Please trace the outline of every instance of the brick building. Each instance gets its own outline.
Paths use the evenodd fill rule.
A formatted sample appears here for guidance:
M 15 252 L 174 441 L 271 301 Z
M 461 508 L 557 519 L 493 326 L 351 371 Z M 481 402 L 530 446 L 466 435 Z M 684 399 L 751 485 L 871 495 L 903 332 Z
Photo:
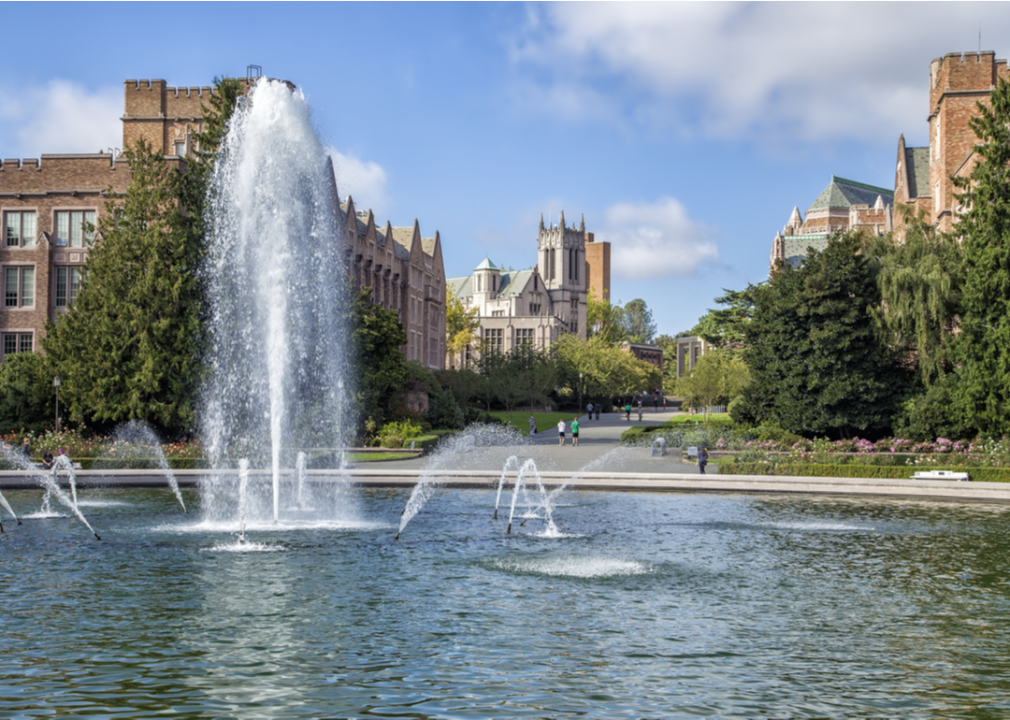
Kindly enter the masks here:
M 106 211 L 107 190 L 124 193 L 130 182 L 130 169 L 113 150 L 95 154 L 43 155 L 38 159 L 0 161 L 0 275 L 5 301 L 0 313 L 0 359 L 10 353 L 39 350 L 47 322 L 56 322 L 76 298 L 89 248 L 97 239 L 94 229 Z M 404 354 L 430 368 L 444 368 L 444 274 L 439 237 L 421 239 L 416 220 L 413 227 L 376 229 L 371 214 L 356 211 L 351 197 L 339 208 L 348 230 L 349 266 L 358 286 L 376 287 L 377 302 L 398 311 L 410 338 Z M 202 130 L 204 108 L 214 91 L 212 87 L 171 87 L 163 80 L 126 80 L 124 88 L 123 147 L 132 147 L 141 137 L 173 162 L 184 165 L 187 154 L 194 149 L 195 134 Z M 259 78 L 251 75 L 238 80 L 249 90 Z
M 907 208 L 915 213 L 925 212 L 928 221 L 943 231 L 951 231 L 958 213 L 951 176 L 967 177 L 977 161 L 972 150 L 977 140 L 968 123 L 977 113 L 977 102 L 989 105 L 991 93 L 998 81 L 1010 79 L 1006 59 L 996 59 L 994 52 L 951 53 L 930 62 L 929 129 L 929 147 L 906 147 L 903 135 L 899 137 L 896 166 L 894 195 L 896 206 Z M 896 213 L 895 230 L 901 235 L 904 221 L 901 213 Z

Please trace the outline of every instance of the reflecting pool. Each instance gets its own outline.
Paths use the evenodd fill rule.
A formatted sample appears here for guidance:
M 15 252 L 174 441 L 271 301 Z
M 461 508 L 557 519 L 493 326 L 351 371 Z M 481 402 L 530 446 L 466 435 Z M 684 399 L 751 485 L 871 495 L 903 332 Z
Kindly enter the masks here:
M 1010 573 L 1007 569 L 1009 506 L 792 497 L 566 492 L 553 511 L 560 536 L 544 537 L 542 522 L 532 518 L 505 536 L 505 520 L 492 521 L 495 491 L 439 491 L 396 543 L 392 540 L 409 490 L 361 490 L 358 495 L 360 521 L 337 526 L 250 532 L 246 543 L 202 525 L 168 491 L 84 490 L 81 505 L 103 539 L 97 542 L 74 519 L 31 518 L 42 496 L 37 490 L 5 493 L 25 523 L 0 536 L 3 646 L 0 650 L 0 718 L 81 717 L 303 718 L 342 717 L 499 718 L 819 717 L 1006 718 L 1010 699 L 1005 653 L 1010 644 Z M 186 505 L 199 506 L 195 493 L 187 493 Z

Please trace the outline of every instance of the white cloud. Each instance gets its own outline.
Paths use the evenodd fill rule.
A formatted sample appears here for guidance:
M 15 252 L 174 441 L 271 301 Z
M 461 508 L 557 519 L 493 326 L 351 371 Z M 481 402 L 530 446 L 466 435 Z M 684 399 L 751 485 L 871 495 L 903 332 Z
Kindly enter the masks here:
M 358 209 L 371 209 L 378 214 L 379 208 L 384 207 L 388 199 L 386 193 L 387 176 L 384 167 L 374 162 L 361 160 L 353 155 L 341 153 L 334 148 L 329 148 L 328 151 L 332 159 L 336 176 L 338 191 L 341 197 L 352 196 Z
M 713 231 L 703 224 L 691 218 L 682 204 L 674 198 L 665 197 L 652 204 L 616 204 L 606 209 L 603 226 L 595 233 L 597 240 L 611 242 L 612 273 L 619 277 L 631 280 L 641 280 L 660 277 L 681 277 L 695 274 L 702 264 L 717 262 L 719 257 Z
M 24 157 L 37 157 L 41 154 L 74 153 L 93 153 L 113 147 L 119 147 L 122 142 L 122 129 L 120 121 L 123 106 L 122 89 L 104 88 L 92 93 L 78 84 L 63 80 L 53 80 L 46 87 L 25 89 L 0 88 L 0 121 L 3 125 L 5 135 L 17 137 L 21 145 L 8 149 Z
M 894 142 L 899 132 L 924 135 L 928 100 L 929 63 L 935 56 L 977 48 L 977 28 L 1003 27 L 1010 18 L 1010 6 L 999 3 L 552 3 L 532 9 L 521 37 L 513 41 L 512 58 L 519 71 L 516 98 L 538 100 L 529 106 L 552 114 L 556 110 L 544 99 L 601 99 L 608 109 L 596 108 L 590 117 L 617 116 L 634 125 L 664 122 L 694 135 L 796 141 L 855 138 Z M 982 49 L 993 49 L 994 31 L 982 32 Z M 558 102 L 560 116 L 571 118 L 573 102 Z M 529 83 L 540 87 L 539 94 L 526 88 Z M 999 58 L 1007 51 L 996 48 Z

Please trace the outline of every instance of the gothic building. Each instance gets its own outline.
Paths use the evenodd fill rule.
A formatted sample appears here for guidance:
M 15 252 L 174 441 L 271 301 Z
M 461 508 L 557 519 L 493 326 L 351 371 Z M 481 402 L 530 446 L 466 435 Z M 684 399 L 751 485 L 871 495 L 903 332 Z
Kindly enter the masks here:
M 377 227 L 372 210 L 356 210 L 352 198 L 348 197 L 341 210 L 347 232 L 351 275 L 356 289 L 371 287 L 373 302 L 398 312 L 408 339 L 407 345 L 402 348 L 407 359 L 416 361 L 428 369 L 445 369 L 445 301 L 446 287 L 440 237 L 437 230 L 432 238 L 422 238 L 417 220 L 409 227 L 393 227 L 388 221 L 384 227 Z
M 547 348 L 564 333 L 573 333 L 584 339 L 586 334 L 587 293 L 594 282 L 599 296 L 609 298 L 609 243 L 597 243 L 592 233 L 586 233 L 584 219 L 577 228 L 566 226 L 563 211 L 558 225 L 545 225 L 541 216 L 537 245 L 537 265 L 524 271 L 503 270 L 487 258 L 476 267 L 471 275 L 447 279 L 453 293 L 467 309 L 477 308 L 481 337 L 493 351 L 508 352 L 518 345 L 527 344 L 539 349 Z M 449 366 L 462 366 L 468 362 L 468 357 L 448 359 Z M 587 245 L 600 248 L 587 258 Z
M 892 208 L 894 201 L 892 192 L 887 189 L 832 176 L 830 183 L 808 208 L 805 221 L 796 206 L 783 230 L 775 235 L 771 255 L 771 269 L 780 261 L 797 266 L 806 258 L 808 248 L 823 250 L 833 234 L 851 229 L 861 228 L 875 235 L 881 235 L 892 229 Z
M 929 147 L 907 147 L 903 134 L 899 137 L 896 165 L 894 198 L 897 206 L 906 208 L 916 214 L 924 212 L 928 221 L 944 232 L 950 231 L 955 223 L 958 212 L 952 177 L 968 177 L 977 160 L 972 149 L 978 141 L 968 123 L 977 113 L 977 103 L 989 105 L 991 93 L 999 80 L 1010 80 L 1006 59 L 996 59 L 994 51 L 951 53 L 930 62 L 929 91 Z M 904 213 L 896 213 L 895 228 L 900 237 L 903 233 Z

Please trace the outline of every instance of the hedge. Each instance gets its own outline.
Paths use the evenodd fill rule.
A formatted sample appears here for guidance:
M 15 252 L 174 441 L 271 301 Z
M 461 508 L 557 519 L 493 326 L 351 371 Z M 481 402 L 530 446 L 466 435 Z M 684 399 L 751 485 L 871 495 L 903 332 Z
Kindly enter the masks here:
M 778 464 L 773 468 L 767 463 L 742 463 L 728 458 L 718 463 L 718 473 L 726 475 L 772 475 L 806 477 L 826 477 L 876 479 L 910 479 L 914 471 L 941 470 L 959 472 L 968 472 L 971 480 L 981 482 L 1010 482 L 1010 469 L 1005 468 L 952 466 L 886 466 L 851 464 Z

